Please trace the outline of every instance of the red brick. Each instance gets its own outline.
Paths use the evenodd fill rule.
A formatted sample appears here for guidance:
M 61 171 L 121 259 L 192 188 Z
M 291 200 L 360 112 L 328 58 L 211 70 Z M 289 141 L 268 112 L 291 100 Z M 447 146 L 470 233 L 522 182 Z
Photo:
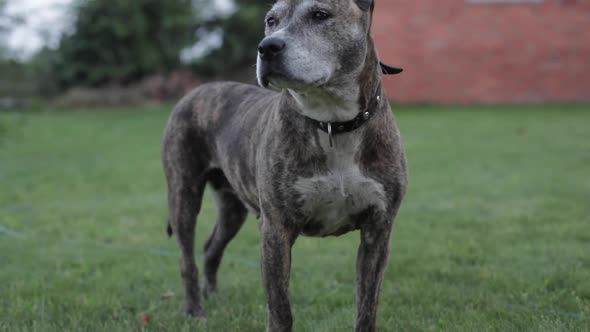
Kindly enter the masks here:
M 402 75 L 385 78 L 385 86 L 391 99 L 404 103 L 515 103 L 566 102 L 590 102 L 590 0 L 550 0 L 540 4 L 471 4 L 461 0 L 377 0 L 373 30 L 380 56 L 384 62 L 403 67 L 406 71 Z

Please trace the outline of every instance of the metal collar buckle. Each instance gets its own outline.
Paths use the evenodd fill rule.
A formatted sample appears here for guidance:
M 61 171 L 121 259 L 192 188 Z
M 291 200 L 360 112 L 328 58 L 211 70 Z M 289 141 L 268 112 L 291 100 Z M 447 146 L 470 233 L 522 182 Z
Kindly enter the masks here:
M 329 145 L 332 149 L 334 145 L 333 142 L 333 137 L 332 126 L 331 122 L 328 122 L 327 125 L 329 141 Z
M 369 102 L 364 111 L 360 112 L 355 118 L 349 121 L 341 122 L 323 122 L 311 119 L 319 129 L 327 133 L 328 135 L 330 148 L 333 148 L 335 144 L 334 139 L 334 135 L 350 132 L 359 128 L 373 117 L 375 111 L 378 110 L 381 105 L 383 91 L 380 83 L 378 84 L 374 97 Z

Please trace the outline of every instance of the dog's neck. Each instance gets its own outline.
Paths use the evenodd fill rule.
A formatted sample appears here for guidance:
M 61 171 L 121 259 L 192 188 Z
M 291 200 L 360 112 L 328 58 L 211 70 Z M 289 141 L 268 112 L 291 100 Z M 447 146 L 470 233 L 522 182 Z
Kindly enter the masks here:
M 321 88 L 302 91 L 296 91 L 288 89 L 289 94 L 293 97 L 298 107 L 298 112 L 307 117 L 318 122 L 330 123 L 333 122 L 345 122 L 353 120 L 361 114 L 367 111 L 367 109 L 372 103 L 374 98 L 381 96 L 380 90 L 381 72 L 378 58 L 373 43 L 372 39 L 369 39 L 368 47 L 369 51 L 362 69 L 358 72 L 342 78 L 337 82 L 333 82 Z
M 363 68 L 358 77 L 357 83 L 359 88 L 359 91 L 357 103 L 361 109 L 365 109 L 374 101 L 371 99 L 375 98 L 376 93 L 380 95 L 381 93 L 376 90 L 381 89 L 382 71 L 376 49 L 372 38 L 369 34 L 368 39 L 368 51 Z
M 332 89 L 312 90 L 303 92 L 290 89 L 288 91 L 295 101 L 297 105 L 297 111 L 306 117 L 319 122 L 335 122 L 348 121 L 354 118 L 360 111 L 358 100 L 355 96 L 358 96 L 360 90 L 357 84 L 349 84 L 341 89 Z
M 359 127 L 372 116 L 378 107 L 383 96 L 382 88 L 380 83 L 382 75 L 378 57 L 371 37 L 368 36 L 368 52 L 363 65 L 359 71 L 341 79 L 337 82 L 333 82 L 319 89 L 309 89 L 304 91 L 288 89 L 288 94 L 295 101 L 296 111 L 314 122 L 322 130 L 338 133 L 351 131 Z M 337 124 L 332 128 L 327 127 L 331 124 Z

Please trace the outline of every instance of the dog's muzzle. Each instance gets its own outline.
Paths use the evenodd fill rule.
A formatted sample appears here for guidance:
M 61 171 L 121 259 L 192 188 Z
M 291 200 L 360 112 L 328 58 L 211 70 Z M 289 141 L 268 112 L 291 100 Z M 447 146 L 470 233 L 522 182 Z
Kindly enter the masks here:
M 286 42 L 280 38 L 271 36 L 263 39 L 258 46 L 258 54 L 259 58 L 258 67 L 258 73 L 260 81 L 263 87 L 268 87 L 271 78 L 280 78 L 284 76 L 284 70 L 282 67 L 282 55 L 285 51 L 286 47 Z
M 277 57 L 284 51 L 286 44 L 283 40 L 277 37 L 265 37 L 261 42 L 258 47 L 258 51 L 260 58 L 264 61 L 270 61 Z

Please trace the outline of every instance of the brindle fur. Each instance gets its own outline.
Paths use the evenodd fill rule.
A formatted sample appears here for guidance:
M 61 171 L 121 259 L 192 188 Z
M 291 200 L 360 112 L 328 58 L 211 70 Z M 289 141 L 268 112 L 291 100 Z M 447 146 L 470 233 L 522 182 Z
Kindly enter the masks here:
M 204 317 L 194 253 L 194 241 L 196 218 L 199 212 L 204 188 L 208 182 L 214 192 L 218 209 L 217 223 L 205 245 L 204 292 L 214 291 L 217 285 L 217 273 L 224 249 L 242 226 L 249 210 L 259 218 L 262 243 L 262 267 L 268 314 L 268 331 L 289 331 L 293 328 L 288 293 L 292 246 L 299 235 L 318 236 L 338 235 L 360 229 L 361 238 L 357 262 L 357 308 L 356 331 L 375 331 L 379 292 L 388 258 L 392 225 L 407 187 L 406 157 L 389 103 L 382 102 L 374 113 L 374 117 L 359 129 L 335 137 L 336 146 L 351 140 L 360 144 L 353 157 L 363 176 L 379 184 L 383 189 L 381 202 L 373 202 L 349 217 L 349 221 L 328 232 L 322 220 L 317 220 L 303 208 L 302 192 L 295 189 L 298 180 L 329 173 L 327 135 L 318 129 L 312 120 L 301 115 L 301 107 L 288 90 L 274 91 L 237 83 L 213 83 L 200 86 L 180 101 L 172 112 L 164 135 L 163 162 L 168 185 L 169 218 L 168 233 L 177 237 L 181 251 L 180 268 L 185 291 L 185 313 L 193 317 Z M 372 5 L 370 0 L 354 0 L 357 8 L 365 12 L 361 18 L 367 26 L 366 41 L 360 67 L 341 76 L 356 72 L 354 83 L 358 92 L 358 105 L 361 110 L 368 105 L 381 79 L 379 60 L 369 31 Z M 282 8 L 294 8 L 302 2 L 314 0 L 279 0 Z M 352 0 L 322 0 L 334 6 Z

